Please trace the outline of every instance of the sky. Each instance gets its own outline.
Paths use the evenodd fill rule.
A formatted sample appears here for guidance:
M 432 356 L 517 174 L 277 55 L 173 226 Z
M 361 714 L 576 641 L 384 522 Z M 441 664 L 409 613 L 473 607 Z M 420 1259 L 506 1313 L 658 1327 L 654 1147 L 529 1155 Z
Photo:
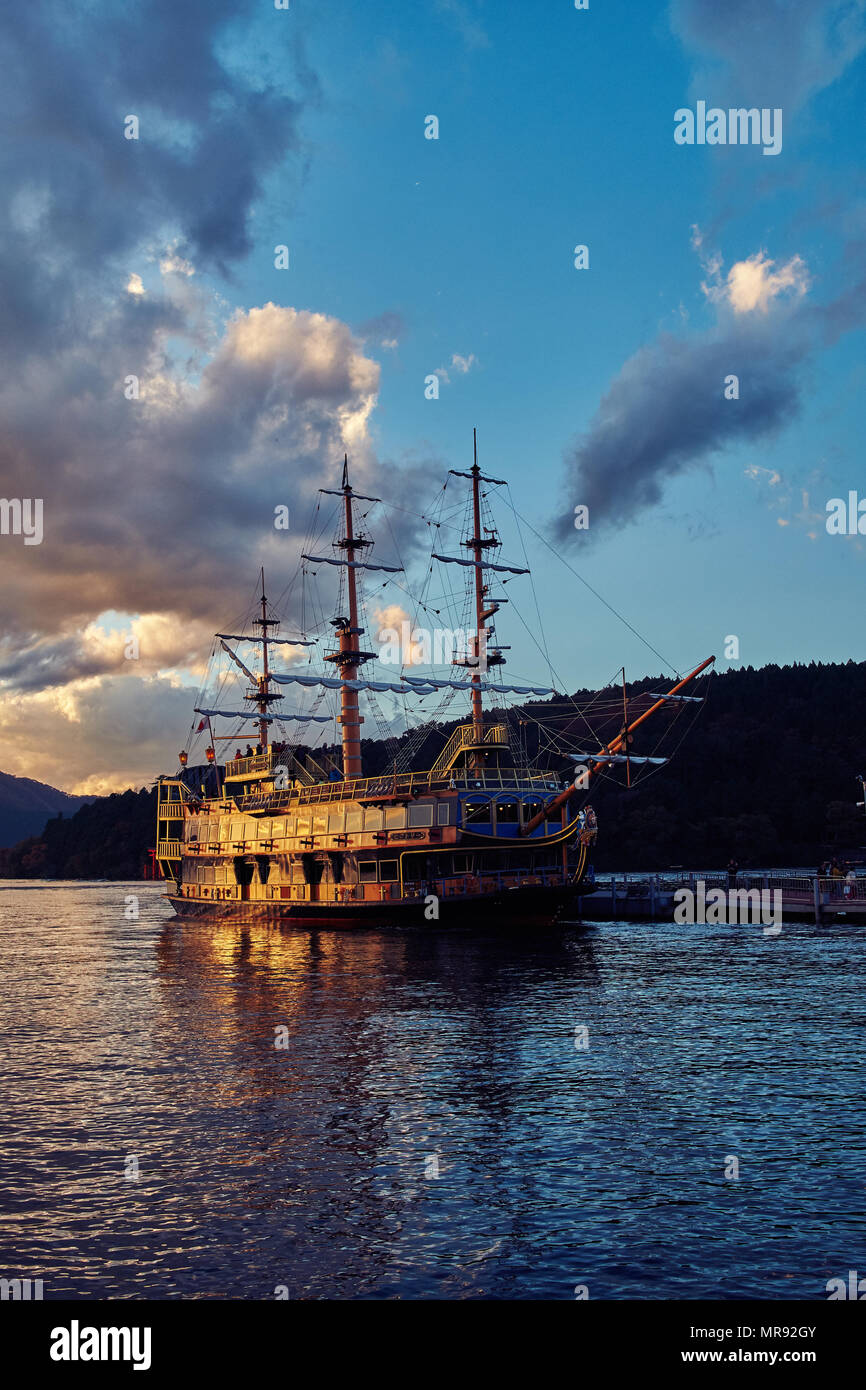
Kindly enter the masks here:
M 146 784 L 176 766 L 213 636 L 241 620 L 262 563 L 291 634 L 306 621 L 297 569 L 318 487 L 335 487 L 347 452 L 354 486 L 394 505 L 367 518 L 382 561 L 404 560 L 413 590 L 426 577 L 432 512 L 448 469 L 470 467 L 475 426 L 482 469 L 508 481 L 515 514 L 500 500 L 503 561 L 533 569 L 497 623 L 512 679 L 549 684 L 538 612 L 560 689 L 685 670 L 714 653 L 720 669 L 771 662 L 863 660 L 864 534 L 830 534 L 827 503 L 866 493 L 862 453 L 866 391 L 866 182 L 861 154 L 866 70 L 865 0 L 671 0 L 665 3 L 482 0 L 290 2 L 284 10 L 260 0 L 153 0 L 141 7 L 102 0 L 61 8 L 37 1 L 0 15 L 3 204 L 0 210 L 0 498 L 42 503 L 39 544 L 9 512 L 0 545 L 0 768 L 72 791 L 98 793 Z M 782 143 L 678 143 L 681 112 L 765 110 Z M 373 613 L 415 612 L 396 583 L 377 592 Z M 276 507 L 289 508 L 288 530 L 273 527 Z

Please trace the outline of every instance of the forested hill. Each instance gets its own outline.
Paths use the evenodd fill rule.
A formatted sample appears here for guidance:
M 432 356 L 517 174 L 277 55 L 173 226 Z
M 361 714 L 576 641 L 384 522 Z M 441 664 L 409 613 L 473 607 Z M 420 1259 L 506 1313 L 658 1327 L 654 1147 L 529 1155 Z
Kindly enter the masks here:
M 863 796 L 856 775 L 866 770 L 866 736 L 862 727 L 866 699 L 866 662 L 735 669 L 711 678 L 709 700 L 673 760 L 628 791 L 601 780 L 591 794 L 601 824 L 595 862 L 600 869 L 652 869 L 678 865 L 705 868 L 725 865 L 733 853 L 742 866 L 808 866 L 831 854 L 866 859 L 866 816 L 855 804 Z M 51 819 L 42 833 L 0 853 L 0 877 L 133 878 L 141 875 L 154 839 L 155 795 L 143 789 L 96 800 L 71 817 Z M 388 770 L 389 754 L 384 742 L 365 742 L 365 763 L 370 774 Z M 667 678 L 655 676 L 629 686 L 629 695 L 669 687 Z M 443 743 L 442 733 L 435 733 L 424 748 L 422 760 L 427 766 Z M 575 697 L 584 705 L 595 692 L 581 691 Z M 637 741 L 633 752 L 651 751 L 651 740 L 644 751 Z M 543 704 L 534 709 L 543 718 Z

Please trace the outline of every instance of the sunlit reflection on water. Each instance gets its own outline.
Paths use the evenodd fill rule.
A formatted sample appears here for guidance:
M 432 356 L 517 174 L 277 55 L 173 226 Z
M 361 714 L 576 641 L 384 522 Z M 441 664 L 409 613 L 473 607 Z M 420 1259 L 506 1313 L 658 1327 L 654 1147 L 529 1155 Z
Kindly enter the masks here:
M 34 884 L 1 886 L 3 1091 L 0 1275 L 43 1278 L 46 1297 L 271 1297 L 280 1285 L 294 1298 L 419 1297 L 571 1298 L 582 1283 L 593 1298 L 824 1298 L 826 1281 L 862 1264 L 864 1160 L 862 928 L 794 924 L 772 939 L 756 928 L 613 923 L 545 932 L 504 932 L 491 920 L 472 930 L 306 932 L 179 922 L 151 884 Z M 141 899 L 139 921 L 126 920 L 130 893 Z M 738 1160 L 739 1179 L 724 1177 L 730 1155 Z M 580 1026 L 588 1028 L 588 1049 L 575 1045 Z

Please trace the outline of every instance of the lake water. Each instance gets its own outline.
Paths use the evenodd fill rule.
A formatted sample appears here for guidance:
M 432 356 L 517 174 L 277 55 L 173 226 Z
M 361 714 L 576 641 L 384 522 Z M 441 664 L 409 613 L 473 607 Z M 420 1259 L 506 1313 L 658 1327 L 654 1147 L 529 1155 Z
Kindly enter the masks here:
M 270 1298 L 283 1286 L 292 1298 L 572 1298 L 581 1284 L 592 1298 L 826 1298 L 825 1282 L 864 1265 L 866 1142 L 863 1063 L 863 927 L 793 923 L 775 938 L 754 927 L 608 923 L 544 932 L 504 932 L 479 914 L 478 928 L 304 932 L 179 922 L 161 898 L 161 884 L 32 884 L 0 886 L 3 967 L 0 1276 L 43 1278 L 45 1298 Z M 139 921 L 125 920 L 126 894 L 140 899 Z

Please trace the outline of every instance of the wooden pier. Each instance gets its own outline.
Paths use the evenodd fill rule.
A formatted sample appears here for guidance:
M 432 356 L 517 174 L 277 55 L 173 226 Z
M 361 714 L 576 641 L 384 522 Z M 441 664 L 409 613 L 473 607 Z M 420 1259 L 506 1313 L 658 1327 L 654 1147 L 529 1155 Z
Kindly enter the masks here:
M 781 891 L 782 919 L 820 922 L 846 919 L 866 922 L 866 877 L 860 876 L 852 883 L 843 878 L 825 878 L 781 872 L 762 874 L 741 873 L 730 881 L 726 872 L 698 872 L 669 871 L 653 874 L 629 874 L 597 875 L 595 891 L 578 899 L 577 920 L 674 920 L 675 894 L 678 889 L 688 889 L 697 896 L 701 882 L 707 895 L 715 889 L 770 893 L 763 901 L 772 905 L 774 891 Z

